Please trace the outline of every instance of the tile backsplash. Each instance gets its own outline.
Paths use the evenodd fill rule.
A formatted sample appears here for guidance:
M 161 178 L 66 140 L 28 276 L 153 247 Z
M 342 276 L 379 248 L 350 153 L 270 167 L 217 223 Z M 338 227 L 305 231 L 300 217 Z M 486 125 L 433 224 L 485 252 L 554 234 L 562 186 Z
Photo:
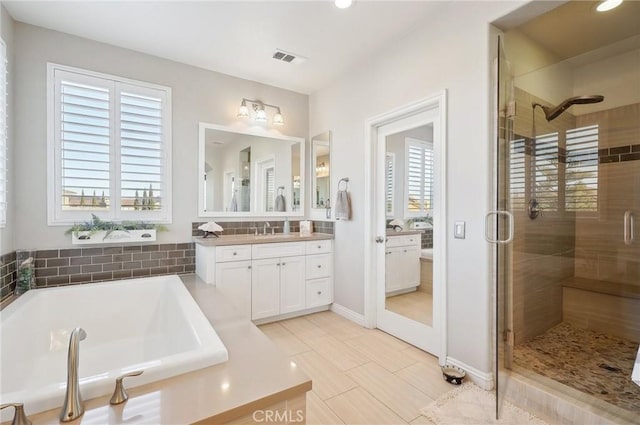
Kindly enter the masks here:
M 262 234 L 266 221 L 261 221 L 216 222 L 224 229 L 223 235 L 233 235 L 250 234 L 254 233 L 256 228 Z M 330 221 L 313 221 L 313 228 L 314 232 L 332 234 L 334 233 L 334 223 Z M 283 233 L 284 221 L 279 221 L 271 220 L 267 222 L 272 226 L 267 228 L 267 232 L 271 232 L 271 228 L 275 228 L 275 233 Z M 192 237 L 203 236 L 205 233 L 197 228 L 206 222 L 192 222 Z M 299 232 L 299 220 L 290 220 L 290 232 Z
M 88 283 L 161 275 L 195 273 L 195 246 L 193 242 L 180 243 L 109 246 L 101 247 L 34 250 L 35 264 L 36 288 Z M 16 251 L 0 256 L 0 301 L 14 293 L 17 279 Z
M 12 294 L 15 289 L 17 278 L 16 252 L 13 251 L 0 256 L 0 301 L 5 299 L 8 295 Z

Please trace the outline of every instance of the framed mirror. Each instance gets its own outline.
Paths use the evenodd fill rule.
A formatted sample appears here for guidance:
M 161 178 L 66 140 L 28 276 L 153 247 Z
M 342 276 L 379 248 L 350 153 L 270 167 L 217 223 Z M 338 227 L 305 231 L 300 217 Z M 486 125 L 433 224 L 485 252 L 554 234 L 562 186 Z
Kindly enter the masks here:
M 315 136 L 311 140 L 311 175 L 312 179 L 311 192 L 311 218 L 320 219 L 331 219 L 331 193 L 331 132 L 328 131 Z
M 304 183 L 301 176 L 304 176 L 305 140 L 302 138 L 246 131 L 233 130 L 227 127 L 206 123 L 199 123 L 198 183 L 199 181 L 198 208 L 200 217 L 304 216 Z

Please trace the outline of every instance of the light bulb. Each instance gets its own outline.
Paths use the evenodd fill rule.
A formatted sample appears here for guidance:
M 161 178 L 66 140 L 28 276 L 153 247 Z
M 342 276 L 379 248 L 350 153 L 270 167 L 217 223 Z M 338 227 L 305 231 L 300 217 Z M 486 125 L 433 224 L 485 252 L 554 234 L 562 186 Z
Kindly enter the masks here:
M 279 126 L 284 124 L 284 120 L 279 110 L 278 111 L 275 115 L 274 115 L 272 123 L 274 125 Z
M 267 120 L 267 118 L 266 113 L 264 109 L 259 109 L 256 111 L 255 120 L 255 121 L 260 122 L 266 122 Z
M 352 4 L 352 0 L 335 0 L 335 6 L 341 9 L 349 8 Z
M 247 106 L 246 107 L 246 102 L 243 100 L 238 110 L 237 117 L 241 118 L 245 118 L 249 117 L 249 110 Z
M 623 1 L 624 0 L 603 0 L 595 9 L 599 12 L 605 12 L 613 9 L 619 6 Z

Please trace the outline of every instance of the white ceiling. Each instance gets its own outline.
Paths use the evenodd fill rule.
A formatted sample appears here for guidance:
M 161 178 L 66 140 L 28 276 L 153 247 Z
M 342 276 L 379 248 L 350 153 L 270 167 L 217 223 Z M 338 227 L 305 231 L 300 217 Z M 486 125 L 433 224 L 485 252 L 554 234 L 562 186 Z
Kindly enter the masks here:
M 404 35 L 441 6 L 443 2 L 425 1 L 356 1 L 351 8 L 343 10 L 335 8 L 332 0 L 318 1 L 264 1 L 205 1 L 195 2 L 173 1 L 113 1 L 91 2 L 45 1 L 3 1 L 4 5 L 15 20 L 115 45 L 184 63 L 307 94 L 315 92 L 355 65 L 373 54 L 384 54 L 384 46 Z M 308 60 L 301 64 L 289 64 L 271 59 L 272 53 L 276 48 L 306 56 Z

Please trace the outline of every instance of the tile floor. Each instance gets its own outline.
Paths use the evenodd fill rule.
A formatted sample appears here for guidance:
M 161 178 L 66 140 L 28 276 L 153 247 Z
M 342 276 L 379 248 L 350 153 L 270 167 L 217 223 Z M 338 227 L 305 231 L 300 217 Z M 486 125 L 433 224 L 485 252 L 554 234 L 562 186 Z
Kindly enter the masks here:
M 631 411 L 640 411 L 640 388 L 630 380 L 639 344 L 625 339 L 603 334 L 595 331 L 582 329 L 563 322 L 528 342 L 514 348 L 514 362 L 518 365 L 612 404 Z
M 455 388 L 443 381 L 436 358 L 379 330 L 369 330 L 331 312 L 323 312 L 260 326 L 261 330 L 313 379 L 313 390 L 307 394 L 307 425 L 322 424 L 410 424 L 414 425 L 430 423 L 418 412 L 441 395 Z

